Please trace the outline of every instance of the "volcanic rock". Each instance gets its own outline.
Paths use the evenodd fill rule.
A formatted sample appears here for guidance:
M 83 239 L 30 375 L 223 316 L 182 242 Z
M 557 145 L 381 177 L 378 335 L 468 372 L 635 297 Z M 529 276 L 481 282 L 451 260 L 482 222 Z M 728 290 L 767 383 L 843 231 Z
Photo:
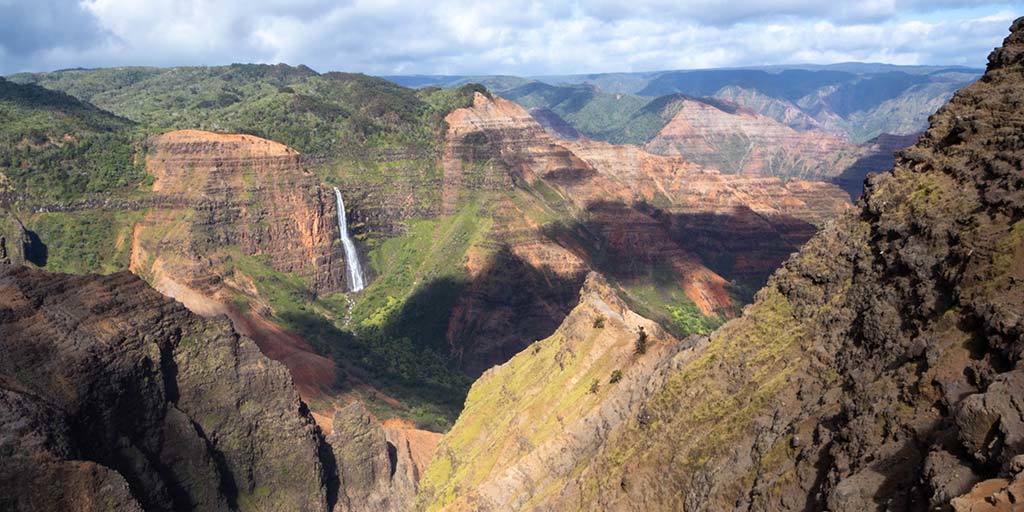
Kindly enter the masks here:
M 0 272 L 0 422 L 4 434 L 0 438 L 0 494 L 12 510 L 159 510 L 251 508 L 277 510 L 327 510 L 327 476 L 318 454 L 321 445 L 317 429 L 292 387 L 286 368 L 262 356 L 253 341 L 235 334 L 226 320 L 202 320 L 126 272 L 101 277 L 51 274 L 25 267 L 4 266 Z

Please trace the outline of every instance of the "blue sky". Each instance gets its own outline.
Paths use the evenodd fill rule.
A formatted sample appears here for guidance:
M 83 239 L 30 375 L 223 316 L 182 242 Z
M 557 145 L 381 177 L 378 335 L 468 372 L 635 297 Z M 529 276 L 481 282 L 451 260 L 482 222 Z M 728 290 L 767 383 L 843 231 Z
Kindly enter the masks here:
M 988 52 L 1002 41 L 1013 18 L 1024 15 L 1024 1 L 883 0 L 836 1 L 808 0 L 641 0 L 623 1 L 437 0 L 429 2 L 341 0 L 0 0 L 0 74 L 74 67 L 208 65 L 247 62 L 305 64 L 319 71 L 356 71 L 374 74 L 501 74 L 534 75 L 857 61 L 903 64 L 957 64 L 983 68 Z

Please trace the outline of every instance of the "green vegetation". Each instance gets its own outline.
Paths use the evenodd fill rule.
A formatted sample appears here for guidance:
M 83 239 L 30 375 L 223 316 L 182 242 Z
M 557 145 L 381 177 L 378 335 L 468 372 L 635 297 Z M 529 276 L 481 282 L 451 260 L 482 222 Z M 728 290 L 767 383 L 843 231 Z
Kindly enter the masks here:
M 143 212 L 86 210 L 78 212 L 33 214 L 25 219 L 25 227 L 35 235 L 45 246 L 44 261 L 46 270 L 69 273 L 110 273 L 128 269 L 131 250 L 133 226 L 142 218 Z
M 804 336 L 804 327 L 795 319 L 792 305 L 777 289 L 769 287 L 762 290 L 757 303 L 741 318 L 727 324 L 716 332 L 700 356 L 670 376 L 666 384 L 650 402 L 651 420 L 646 424 L 636 423 L 625 436 L 631 439 L 643 438 L 650 441 L 637 444 L 642 451 L 631 453 L 633 457 L 657 457 L 659 453 L 678 453 L 684 455 L 673 464 L 673 473 L 683 473 L 700 466 L 717 454 L 729 449 L 731 439 L 748 430 L 749 424 L 758 413 L 768 407 L 795 367 L 800 366 L 799 342 Z M 690 392 L 698 382 L 702 391 L 698 395 Z M 672 450 L 665 450 L 665 444 L 674 446 Z M 633 442 L 624 440 L 623 446 L 629 446 Z
M 622 378 L 623 375 L 621 369 L 615 369 L 611 374 L 609 379 L 609 383 L 612 384 L 618 383 Z
M 0 173 L 13 184 L 15 201 L 28 202 L 65 202 L 93 195 L 108 197 L 111 193 L 128 192 L 143 184 L 145 173 L 136 156 L 140 145 L 132 130 L 130 122 L 62 93 L 31 85 L 18 85 L 0 78 Z
M 648 336 L 643 327 L 641 326 L 638 331 L 635 343 L 635 347 L 634 352 L 637 355 L 642 355 L 646 353 L 647 347 Z
M 475 382 L 467 398 L 465 408 L 457 423 L 447 435 L 421 480 L 421 505 L 428 510 L 439 510 L 451 503 L 466 489 L 473 489 L 496 472 L 517 461 L 534 447 L 554 439 L 605 399 L 615 386 L 601 386 L 600 381 L 632 362 L 633 340 L 629 328 L 619 320 L 607 317 L 605 329 L 577 329 L 593 324 L 592 316 L 599 314 L 598 309 L 586 302 L 577 307 L 566 320 L 564 327 L 548 338 L 534 343 L 531 350 L 522 352 L 494 371 L 487 373 Z M 533 500 L 541 498 L 542 492 L 534 492 Z
M 618 283 L 623 297 L 632 309 L 639 314 L 656 321 L 676 336 L 682 338 L 692 334 L 705 335 L 710 333 L 723 323 L 724 319 L 721 315 L 706 316 L 686 295 L 670 275 L 655 272 L 647 276 L 631 280 L 624 280 Z
M 554 86 L 538 82 L 534 82 L 500 93 L 504 97 L 513 100 L 527 108 L 548 108 L 564 119 L 580 132 L 594 139 L 617 143 L 643 144 L 652 138 L 667 122 L 675 112 L 672 108 L 673 102 L 661 98 L 653 99 L 627 94 L 614 94 L 601 92 L 591 85 L 574 85 Z
M 304 66 L 235 64 L 221 67 L 145 68 L 118 68 L 90 71 L 76 70 L 14 75 L 11 79 L 23 83 L 34 83 L 66 92 L 137 123 L 148 135 L 176 129 L 199 129 L 222 132 L 246 133 L 281 142 L 303 153 L 325 155 L 344 160 L 367 161 L 376 148 L 415 153 L 432 151 L 440 134 L 440 122 L 451 108 L 465 105 L 479 86 L 469 85 L 457 89 L 413 91 L 382 79 L 352 73 L 328 73 L 321 75 Z

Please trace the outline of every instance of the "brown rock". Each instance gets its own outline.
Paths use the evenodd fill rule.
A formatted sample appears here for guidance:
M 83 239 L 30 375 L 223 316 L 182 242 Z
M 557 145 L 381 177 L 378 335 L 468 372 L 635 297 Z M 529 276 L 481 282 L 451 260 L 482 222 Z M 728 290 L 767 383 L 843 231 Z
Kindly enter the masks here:
M 0 465 L 0 496 L 16 510 L 119 509 L 187 509 L 220 510 L 239 507 L 275 510 L 327 510 L 326 473 L 319 456 L 321 438 L 293 389 L 286 368 L 262 356 L 251 340 L 237 335 L 225 320 L 202 320 L 127 272 L 104 276 L 72 276 L 46 273 L 29 267 L 0 267 L 0 418 L 4 463 Z

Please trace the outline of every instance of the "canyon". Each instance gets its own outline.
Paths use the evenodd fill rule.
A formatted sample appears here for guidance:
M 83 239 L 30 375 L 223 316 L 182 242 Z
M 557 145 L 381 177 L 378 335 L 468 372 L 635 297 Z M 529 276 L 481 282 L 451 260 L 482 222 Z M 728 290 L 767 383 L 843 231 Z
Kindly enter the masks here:
M 693 96 L 672 91 L 665 121 L 643 145 L 598 141 L 553 108 L 527 107 L 477 85 L 415 91 L 370 77 L 279 65 L 163 70 L 71 70 L 32 79 L 80 92 L 82 77 L 129 77 L 81 98 L 4 80 L 0 105 L 57 112 L 35 150 L 4 153 L 18 170 L 0 177 L 0 466 L 0 508 L 20 510 L 538 510 L 1011 510 L 1020 504 L 1024 475 L 1024 409 L 1020 405 L 1024 351 L 1024 199 L 1021 86 L 1024 75 L 1024 17 L 979 78 L 936 112 L 924 134 L 882 135 L 855 145 L 842 126 L 857 112 L 843 84 L 786 101 L 736 86 Z M 121 170 L 124 180 L 89 178 L 102 200 L 87 189 L 54 195 L 42 186 L 82 161 L 72 140 L 117 142 L 95 169 Z M 175 76 L 212 88 L 167 117 L 159 96 Z M 645 83 L 650 90 L 675 87 L 668 72 Z M 93 99 L 123 118 L 91 106 Z

